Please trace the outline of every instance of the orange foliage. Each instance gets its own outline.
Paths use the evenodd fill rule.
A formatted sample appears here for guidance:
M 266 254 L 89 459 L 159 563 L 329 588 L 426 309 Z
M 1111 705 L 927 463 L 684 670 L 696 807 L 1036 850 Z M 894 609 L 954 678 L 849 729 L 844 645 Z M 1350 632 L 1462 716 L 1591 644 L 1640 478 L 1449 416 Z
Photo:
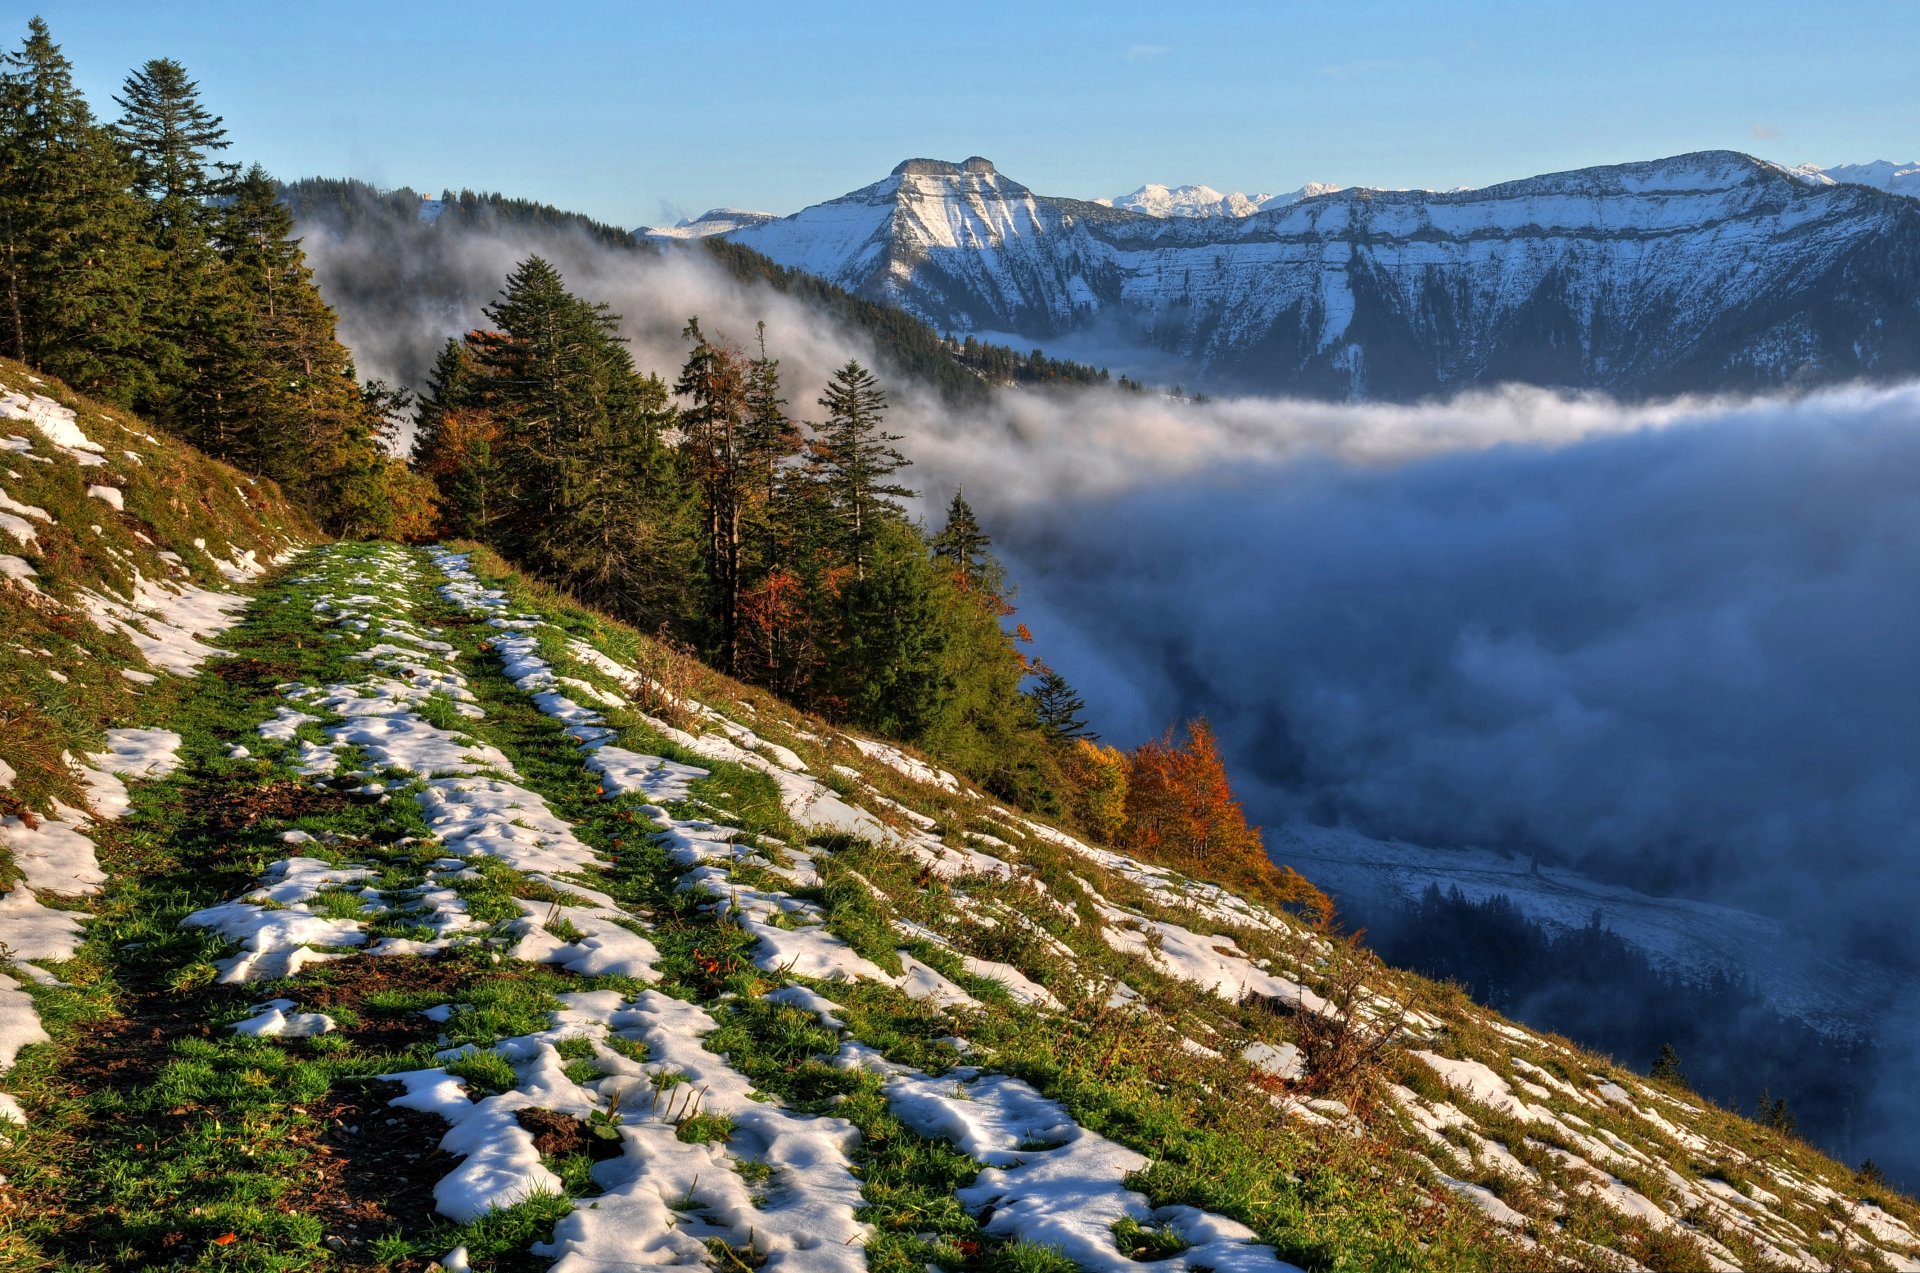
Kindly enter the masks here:
M 740 597 L 741 623 L 739 659 L 742 667 L 758 667 L 771 671 L 780 667 L 796 632 L 802 628 L 807 617 L 807 610 L 804 583 L 798 576 L 783 568 L 775 568 L 756 584 L 744 591 Z
M 1187 724 L 1185 746 L 1176 743 L 1173 730 L 1160 739 L 1147 742 L 1127 756 L 1123 842 L 1130 851 L 1149 860 L 1180 868 L 1202 878 L 1248 888 L 1283 904 L 1300 907 L 1322 926 L 1332 920 L 1332 900 L 1289 867 L 1277 866 L 1267 855 L 1258 828 L 1251 826 L 1232 791 L 1211 725 L 1202 717 Z
M 441 418 L 433 447 L 418 460 L 420 471 L 430 477 L 452 476 L 479 462 L 495 450 L 502 435 L 502 429 L 490 412 L 476 410 L 447 411 Z

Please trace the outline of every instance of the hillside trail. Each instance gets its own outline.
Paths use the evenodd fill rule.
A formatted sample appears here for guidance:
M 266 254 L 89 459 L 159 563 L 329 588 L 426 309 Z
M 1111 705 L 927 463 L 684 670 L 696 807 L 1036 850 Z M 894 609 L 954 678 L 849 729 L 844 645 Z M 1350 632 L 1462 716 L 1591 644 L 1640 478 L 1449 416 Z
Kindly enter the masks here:
M 463 555 L 380 544 L 315 548 L 262 588 L 165 722 L 177 773 L 133 786 L 130 813 L 98 837 L 105 879 L 86 953 L 107 967 L 83 1005 L 46 1023 L 62 1047 L 26 1161 L 10 1161 L 13 1189 L 40 1209 L 14 1235 L 49 1266 L 341 1267 L 665 1268 L 865 1269 L 872 1255 L 935 1254 L 953 1267 L 1130 1269 L 1149 1252 L 1163 1269 L 1293 1269 L 1240 1222 L 1190 1206 L 1155 1206 L 1127 1184 L 1149 1158 L 1085 1127 L 1030 1084 L 971 1059 L 952 1022 L 989 992 L 1047 1009 L 1060 1000 L 1007 964 L 940 954 L 912 934 L 952 976 L 889 939 L 860 951 L 829 927 L 823 897 L 832 834 L 890 839 L 919 853 L 930 876 L 1013 869 L 988 855 L 902 834 L 743 726 L 697 740 L 719 757 L 702 765 L 629 749 L 612 723 L 649 678 L 479 583 Z M 862 985 L 906 995 L 918 1038 L 860 1025 Z

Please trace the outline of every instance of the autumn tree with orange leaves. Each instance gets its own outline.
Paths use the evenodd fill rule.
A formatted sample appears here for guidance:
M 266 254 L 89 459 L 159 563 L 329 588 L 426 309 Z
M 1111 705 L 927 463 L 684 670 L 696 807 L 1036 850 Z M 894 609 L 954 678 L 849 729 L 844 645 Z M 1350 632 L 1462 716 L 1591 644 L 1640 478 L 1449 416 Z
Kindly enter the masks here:
M 1119 838 L 1126 849 L 1149 860 L 1186 871 L 1198 877 L 1257 891 L 1272 900 L 1299 908 L 1323 926 L 1332 920 L 1332 900 L 1289 867 L 1276 865 L 1267 855 L 1258 828 L 1249 825 L 1239 801 L 1234 797 L 1213 729 L 1203 717 L 1187 724 L 1184 744 L 1176 741 L 1174 730 L 1130 752 L 1125 787 L 1125 819 Z

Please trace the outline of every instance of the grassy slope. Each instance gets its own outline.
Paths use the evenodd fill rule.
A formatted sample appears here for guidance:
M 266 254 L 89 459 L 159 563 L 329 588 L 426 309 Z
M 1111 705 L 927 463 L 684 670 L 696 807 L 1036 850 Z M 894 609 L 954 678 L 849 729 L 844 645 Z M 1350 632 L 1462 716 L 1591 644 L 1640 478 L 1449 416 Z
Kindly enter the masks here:
M 105 727 L 159 714 L 142 703 L 143 695 L 163 697 L 173 689 L 164 678 L 148 690 L 118 674 L 123 667 L 152 672 L 124 636 L 104 632 L 88 618 L 80 594 L 88 589 L 130 598 L 136 576 L 215 589 L 231 588 L 218 563 L 251 550 L 263 561 L 293 545 L 320 537 L 308 520 L 288 505 L 272 483 L 245 475 L 151 429 L 125 412 L 110 409 L 36 376 L 19 363 L 0 358 L 0 392 L 45 396 L 74 409 L 81 432 L 103 448 L 101 464 L 82 467 L 24 420 L 0 418 L 0 442 L 23 437 L 29 449 L 0 451 L 0 487 L 13 502 L 44 510 L 53 521 L 23 517 L 36 531 L 31 546 L 0 530 L 0 553 L 21 557 L 35 572 L 36 593 L 16 583 L 0 583 L 0 754 L 19 772 L 11 789 L 0 789 L 0 812 L 47 811 L 53 799 L 80 805 L 80 788 L 60 756 L 98 749 Z M 92 484 L 120 488 L 124 512 L 87 493 Z
M 982 1004 L 956 1019 L 885 985 L 826 986 L 855 1036 L 897 1061 L 937 1072 L 961 1059 L 948 1039 L 964 1034 L 973 1061 L 1026 1078 L 1087 1126 L 1153 1159 L 1134 1184 L 1156 1204 L 1190 1203 L 1243 1220 L 1289 1259 L 1314 1269 L 1523 1267 L 1547 1264 L 1438 1179 L 1436 1163 L 1515 1208 L 1529 1238 L 1576 1265 L 1708 1267 L 1696 1236 L 1717 1236 L 1745 1267 L 1766 1267 L 1771 1255 L 1727 1215 L 1765 1205 L 1764 1232 L 1826 1266 L 1886 1267 L 1900 1243 L 1869 1247 L 1867 1198 L 1916 1228 L 1920 1211 L 1806 1147 L 1564 1043 L 1513 1029 L 1451 988 L 1364 966 L 1367 991 L 1408 1007 L 1408 1033 L 1343 1078 L 1302 1085 L 1258 1074 L 1237 1057 L 1249 1042 L 1312 1044 L 1312 1020 L 1271 1004 L 1222 1000 L 1105 940 L 1095 900 L 1232 940 L 1258 964 L 1338 999 L 1350 960 L 1321 937 L 1291 924 L 1247 927 L 1176 904 L 1178 892 L 1087 857 L 968 792 L 917 781 L 760 692 L 655 650 L 646 638 L 481 559 L 486 574 L 557 627 L 540 629 L 542 652 L 558 671 L 614 693 L 623 688 L 570 651 L 570 636 L 792 749 L 846 796 L 907 828 L 912 810 L 955 850 L 994 841 L 1016 876 L 942 879 L 899 850 L 826 837 L 815 901 L 837 935 L 884 967 L 905 950 L 949 976 Z M 431 1187 L 454 1163 L 437 1149 L 439 1119 L 386 1106 L 379 1074 L 431 1065 L 437 1049 L 537 1032 L 562 991 L 638 985 L 499 958 L 486 941 L 520 916 L 516 898 L 553 901 L 554 886 L 494 863 L 460 888 L 480 939 L 436 959 L 346 957 L 278 984 L 215 985 L 216 962 L 234 948 L 179 918 L 246 891 L 296 828 L 321 838 L 300 853 L 375 866 L 383 896 L 422 882 L 437 854 L 402 773 L 381 803 L 298 779 L 291 750 L 255 737 L 289 680 L 323 684 L 365 672 L 312 613 L 313 599 L 371 569 L 368 550 L 327 550 L 270 582 L 206 675 L 122 690 L 112 672 L 135 657 L 12 584 L 3 595 L 12 632 L 42 622 L 28 648 L 54 651 L 6 666 L 7 690 L 24 683 L 0 756 L 15 758 L 95 745 L 105 722 L 166 725 L 185 738 L 180 773 L 136 787 L 133 813 L 97 836 L 110 879 L 79 957 L 52 968 L 68 984 L 33 991 L 52 1043 L 28 1048 L 2 1080 L 33 1117 L 0 1151 L 0 1268 L 423 1268 L 430 1257 L 465 1243 L 481 1268 L 545 1267 L 525 1253 L 572 1204 L 540 1197 L 461 1227 L 433 1216 Z M 1055 1269 L 1049 1253 L 993 1239 L 952 1197 L 978 1164 L 899 1123 L 874 1077 L 823 1063 L 837 1041 L 808 1016 L 761 997 L 789 977 L 753 965 L 753 938 L 682 890 L 635 797 L 606 800 L 567 735 L 503 677 L 485 629 L 435 596 L 429 563 L 411 554 L 414 615 L 455 646 L 486 718 L 467 722 L 434 697 L 421 714 L 498 748 L 606 863 L 581 880 L 615 899 L 657 946 L 660 989 L 705 1005 L 721 1026 L 707 1044 L 794 1110 L 827 1109 L 857 1125 L 873 1267 Z M 112 466 L 147 534 L 215 582 L 187 549 L 195 537 L 272 551 L 302 529 L 295 519 L 261 520 L 224 471 L 163 443 L 144 443 L 145 466 Z M 625 745 L 712 770 L 676 814 L 713 816 L 768 847 L 802 840 L 763 773 L 690 755 L 663 731 L 661 719 L 698 731 L 717 722 L 644 700 L 605 714 Z M 160 560 L 102 507 L 85 522 L 84 481 L 52 463 L 5 489 L 87 531 L 41 530 L 40 586 L 54 597 L 99 578 L 126 580 L 127 561 Z M 1480 1061 L 1560 1122 L 1555 1128 L 1452 1092 L 1410 1048 Z M 223 1028 L 277 991 L 336 1018 L 339 1031 L 301 1042 L 243 1039 Z M 1566 1162 L 1568 1126 L 1616 1136 L 1627 1149 L 1609 1175 L 1662 1210 L 1630 1218 L 1593 1191 L 1606 1182 Z M 1066 1014 L 1029 1011 L 958 963 L 960 952 L 1012 964 L 1067 1002 Z M 315 900 L 322 913 L 361 918 L 374 936 L 424 937 L 417 915 L 371 912 L 344 890 Z M 592 1195 L 590 1144 L 557 1139 L 548 1160 L 570 1196 Z M 484 1050 L 457 1067 L 474 1091 L 515 1083 L 514 1069 Z M 1460 1120 L 1428 1135 L 1391 1096 L 1390 1084 Z M 82 428 L 116 451 L 134 431 L 83 405 Z M 1140 992 L 1147 1014 L 1106 1006 L 1114 980 Z M 1666 1128 L 1600 1094 L 1605 1081 L 1666 1120 Z M 1712 1187 L 1749 1198 L 1714 1210 L 1688 1200 Z M 471 1008 L 439 1026 L 415 1010 L 451 1001 Z M 1167 1248 L 1147 1231 L 1120 1235 L 1143 1257 Z M 900 939 L 893 918 L 911 919 L 944 940 Z M 22 678 L 70 667 L 83 690 Z M 726 1137 L 725 1124 L 688 1122 L 681 1139 Z M 36 799 L 73 791 L 52 765 Z M 753 1261 L 750 1251 L 714 1251 L 718 1267 Z M 747 865 L 737 887 L 778 883 Z M 1510 1147 L 1513 1165 L 1478 1138 Z

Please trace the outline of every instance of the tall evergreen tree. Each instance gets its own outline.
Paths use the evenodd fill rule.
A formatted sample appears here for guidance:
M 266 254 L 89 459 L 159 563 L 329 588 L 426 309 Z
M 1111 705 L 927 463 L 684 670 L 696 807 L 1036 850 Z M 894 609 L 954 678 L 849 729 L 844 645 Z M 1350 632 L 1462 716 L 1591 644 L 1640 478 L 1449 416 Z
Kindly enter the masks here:
M 491 540 L 496 522 L 511 510 L 512 475 L 501 460 L 499 424 L 479 400 L 479 373 L 472 343 L 450 338 L 440 351 L 418 404 L 410 461 L 413 469 L 434 483 L 442 533 L 454 537 Z
M 132 156 L 135 189 L 168 213 L 198 215 L 209 201 L 232 192 L 239 178 L 238 165 L 211 160 L 212 153 L 229 148 L 222 118 L 209 113 L 199 101 L 199 87 L 180 63 L 163 58 L 150 60 L 125 80 L 122 95 L 114 97 L 124 114 L 115 129 Z
M 1098 736 L 1089 731 L 1081 713 L 1085 711 L 1086 703 L 1058 672 L 1041 664 L 1037 683 L 1026 692 L 1040 727 L 1047 736 L 1056 741 L 1083 739 L 1095 740 Z
M 342 534 L 385 534 L 401 509 L 394 507 L 396 462 L 389 450 L 391 392 L 359 384 L 348 352 L 335 337 L 335 316 L 320 295 L 271 178 L 256 165 L 239 181 L 219 213 L 210 242 L 216 266 L 180 353 L 183 375 L 168 397 L 174 424 L 203 449 L 280 481 L 329 529 Z
M 755 500 L 763 509 L 774 504 L 782 465 L 801 452 L 805 438 L 798 424 L 786 413 L 787 402 L 781 395 L 779 361 L 767 355 L 764 321 L 757 326 L 758 355 L 748 363 L 746 375 L 746 408 L 741 431 L 741 447 L 748 475 L 755 488 Z
M 744 461 L 744 434 L 748 405 L 747 366 L 736 350 L 707 340 L 696 319 L 690 319 L 683 333 L 694 345 L 674 389 L 685 401 L 679 417 L 684 440 L 681 448 L 689 457 L 700 490 L 706 531 L 706 567 L 714 593 L 710 609 L 721 668 L 730 673 L 736 669 L 742 582 L 743 510 L 752 492 L 752 478 Z
M 108 133 L 94 123 L 90 109 L 72 82 L 72 69 L 42 20 L 34 18 L 21 48 L 0 58 L 0 350 L 61 377 L 82 391 L 125 404 L 140 395 L 150 380 L 140 349 L 139 205 L 126 190 L 128 174 Z
M 882 424 L 888 401 L 874 374 L 851 360 L 835 372 L 819 404 L 828 416 L 817 428 L 814 448 L 819 475 L 839 525 L 844 555 L 856 579 L 864 579 L 880 521 L 901 517 L 897 499 L 912 496 L 913 491 L 888 479 L 911 462 L 892 445 L 902 438 L 884 431 Z
M 232 293 L 224 288 L 213 240 L 223 218 L 219 202 L 240 188 L 237 166 L 216 161 L 212 155 L 228 147 L 222 120 L 201 106 L 198 85 L 178 62 L 154 58 L 127 78 L 116 101 L 123 113 L 113 129 L 131 160 L 134 189 L 143 197 L 151 273 L 143 285 L 146 356 L 160 382 L 159 394 L 149 405 L 171 424 L 176 417 L 175 396 L 231 343 L 221 329 L 233 320 L 226 308 Z
M 572 296 L 553 265 L 536 256 L 523 261 L 510 276 L 499 300 L 484 311 L 499 331 L 469 339 L 477 374 L 471 403 L 490 412 L 499 430 L 497 461 L 512 477 L 508 512 L 497 521 L 500 544 L 511 553 L 629 616 L 678 612 L 687 583 L 683 542 L 686 510 L 677 474 L 660 438 L 669 414 L 664 383 L 635 371 L 607 307 Z
M 1004 572 L 989 552 L 991 541 L 981 527 L 961 488 L 957 489 L 950 503 L 944 527 L 931 541 L 933 556 L 947 564 L 964 589 L 984 589 L 998 597 L 1004 588 Z

